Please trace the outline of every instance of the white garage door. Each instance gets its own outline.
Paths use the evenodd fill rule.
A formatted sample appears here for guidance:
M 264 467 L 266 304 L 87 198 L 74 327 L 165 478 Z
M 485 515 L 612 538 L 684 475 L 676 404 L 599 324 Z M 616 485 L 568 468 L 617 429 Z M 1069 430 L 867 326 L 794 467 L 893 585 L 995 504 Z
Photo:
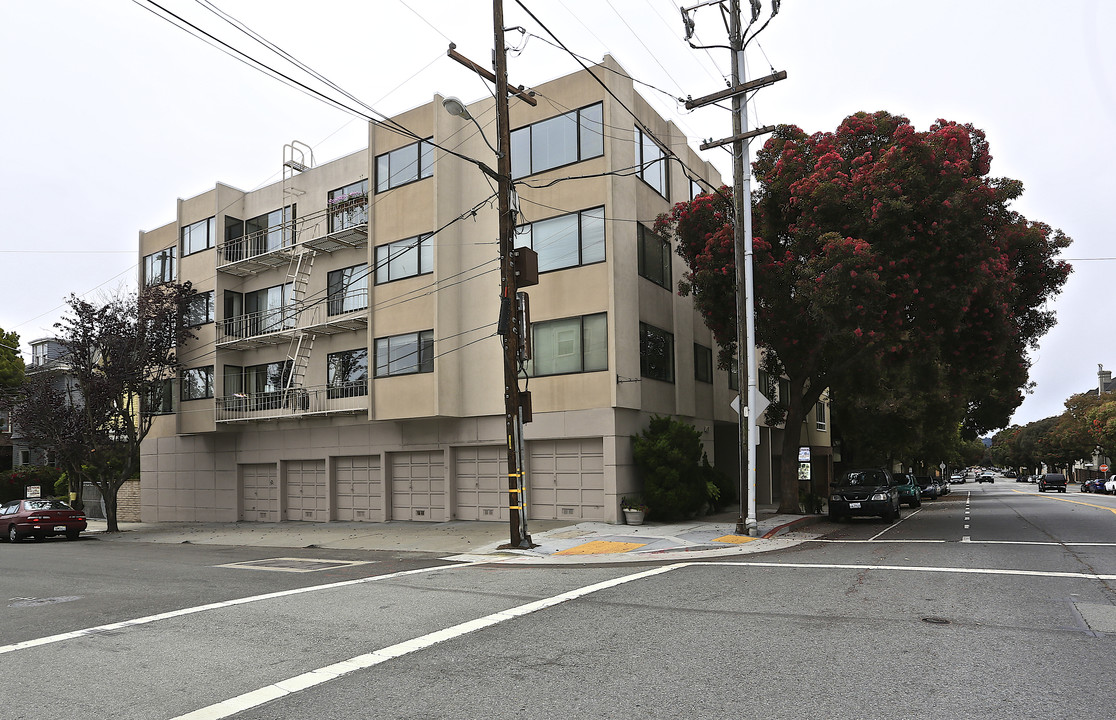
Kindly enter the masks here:
M 503 446 L 456 448 L 455 453 L 457 520 L 508 521 L 508 506 L 507 449 Z
M 445 489 L 445 469 L 442 451 L 392 453 L 389 457 L 392 492 L 392 520 L 409 520 L 443 522 L 447 520 Z
M 241 484 L 241 521 L 279 522 L 279 501 L 277 470 L 275 464 L 245 464 L 240 466 Z
M 339 521 L 374 521 L 383 519 L 383 490 L 381 478 L 379 456 L 349 456 L 336 458 L 334 463 L 335 473 L 335 519 Z
M 529 464 L 528 471 L 528 501 L 531 519 L 581 520 L 605 520 L 604 503 L 603 441 L 599 438 L 534 441 L 528 443 Z
M 325 465 L 325 460 L 307 460 L 285 462 L 286 478 L 286 520 L 323 522 L 328 520 L 328 500 Z

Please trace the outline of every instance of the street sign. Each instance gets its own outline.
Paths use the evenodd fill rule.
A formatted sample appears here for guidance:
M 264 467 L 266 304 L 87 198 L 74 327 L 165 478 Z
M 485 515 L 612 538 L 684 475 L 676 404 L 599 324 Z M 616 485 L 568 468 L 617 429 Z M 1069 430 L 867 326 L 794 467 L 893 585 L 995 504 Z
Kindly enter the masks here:
M 1109 468 L 1110 467 L 1106 464 L 1102 464 L 1099 468 L 1101 472 L 1107 472 Z

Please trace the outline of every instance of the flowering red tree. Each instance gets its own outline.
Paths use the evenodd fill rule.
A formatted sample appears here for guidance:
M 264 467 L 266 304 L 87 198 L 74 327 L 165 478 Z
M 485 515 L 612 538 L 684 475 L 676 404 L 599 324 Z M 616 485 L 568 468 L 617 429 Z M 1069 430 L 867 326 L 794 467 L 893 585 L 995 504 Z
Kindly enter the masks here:
M 1059 292 L 1071 269 L 1053 256 L 1071 240 L 1041 223 L 1031 222 L 1008 207 L 1023 191 L 1019 181 L 988 177 L 991 158 L 984 134 L 970 125 L 941 121 L 918 133 L 905 118 L 880 112 L 850 115 L 835 132 L 807 135 L 795 126 L 780 126 L 758 154 L 753 169 L 759 184 L 752 198 L 757 342 L 766 349 L 767 369 L 789 377 L 789 398 L 780 398 L 787 428 L 798 428 L 827 387 L 836 403 L 870 400 L 877 413 L 889 397 L 880 380 L 901 381 L 914 358 L 936 383 L 934 405 L 940 423 L 953 415 L 952 433 L 962 422 L 970 434 L 1002 426 L 1021 401 L 1029 364 L 1024 350 L 1054 324 L 1053 314 L 1042 307 L 1047 298 Z M 736 351 L 735 293 L 730 190 L 677 205 L 657 222 L 658 231 L 677 238 L 677 250 L 690 266 L 678 289 L 693 298 L 721 346 L 720 365 L 725 368 Z M 799 432 L 784 432 L 781 464 L 782 512 L 798 511 L 797 458 Z

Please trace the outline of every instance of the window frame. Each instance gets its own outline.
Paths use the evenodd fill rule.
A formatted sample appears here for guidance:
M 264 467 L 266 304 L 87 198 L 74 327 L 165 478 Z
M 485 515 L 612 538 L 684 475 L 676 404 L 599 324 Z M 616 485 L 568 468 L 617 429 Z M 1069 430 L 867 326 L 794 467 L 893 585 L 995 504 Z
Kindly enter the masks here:
M 330 399 L 368 396 L 368 349 L 364 347 L 349 350 L 333 352 L 327 355 L 327 394 Z M 363 377 L 336 382 L 334 376 L 335 370 L 338 366 L 341 356 L 349 356 L 363 353 Z
M 540 274 L 607 262 L 607 219 L 605 215 L 605 206 L 601 205 L 573 212 L 541 219 L 517 226 L 513 240 L 515 247 L 529 247 L 539 255 L 539 266 L 538 270 Z M 551 267 L 547 266 L 548 255 L 535 247 L 535 227 L 542 224 L 564 220 L 576 216 L 577 232 L 577 258 L 575 263 Z M 596 220 L 599 213 L 600 225 L 599 258 L 589 250 L 595 250 L 598 243 L 587 244 L 586 217 Z M 594 258 L 586 262 L 586 256 Z
M 368 224 L 368 196 L 369 180 L 365 178 L 336 189 L 328 191 L 327 196 L 328 232 L 333 233 Z
M 356 265 L 329 271 L 327 275 L 327 316 L 332 317 L 368 309 L 369 295 L 368 277 L 370 273 L 367 263 L 361 263 Z M 355 306 L 348 307 L 349 301 L 355 301 Z
M 606 371 L 609 369 L 608 347 L 608 327 L 607 312 L 532 322 L 531 327 L 532 359 L 528 362 L 526 376 L 531 377 L 548 377 Z M 578 369 L 547 372 L 539 372 L 540 355 L 547 349 L 549 343 L 538 340 L 538 334 L 551 326 L 577 321 Z M 595 347 L 587 343 L 587 334 L 590 330 L 600 332 L 599 342 L 603 345 L 603 363 L 593 364 L 587 361 L 595 354 Z M 561 355 L 556 353 L 552 364 L 557 364 L 557 359 Z M 586 326 L 601 322 L 600 328 Z
M 670 170 L 669 163 L 670 155 L 651 135 L 644 132 L 638 125 L 635 129 L 636 136 L 635 147 L 635 155 L 638 177 L 664 199 L 670 199 Z M 661 189 L 651 182 L 647 177 L 652 168 L 658 165 L 661 167 L 661 177 L 663 186 Z M 659 157 L 652 159 L 645 159 L 645 149 L 651 146 L 656 147 Z
M 604 156 L 604 123 L 603 100 L 593 103 L 516 128 L 511 131 L 509 141 L 512 157 L 512 179 L 516 180 L 599 157 Z M 576 158 L 568 162 L 538 168 L 534 167 L 535 128 L 564 118 L 574 115 L 572 123 L 576 129 L 573 141 L 576 148 Z M 586 123 L 599 122 L 600 152 L 595 151 L 597 144 L 589 145 L 590 141 L 585 134 L 591 132 Z M 527 159 L 527 172 L 519 172 L 515 149 L 517 144 L 526 149 Z M 600 107 L 600 119 L 582 117 L 585 111 Z
M 676 368 L 674 334 L 668 331 L 641 321 L 639 325 L 639 344 L 641 377 L 674 384 L 676 376 Z M 650 336 L 659 336 L 667 342 L 667 351 L 665 359 L 669 361 L 669 366 L 664 373 L 656 372 L 649 359 L 651 355 L 647 352 Z
M 175 246 L 171 246 L 143 257 L 144 285 L 148 287 L 173 282 L 177 279 L 177 250 Z M 158 278 L 153 277 L 152 271 L 155 267 L 155 262 L 159 262 L 160 274 Z
M 434 156 L 433 135 L 431 137 L 393 149 L 375 156 L 374 161 L 375 183 L 375 194 L 384 192 L 432 177 L 434 172 Z M 391 164 L 392 157 L 399 157 L 414 147 L 418 157 L 413 161 L 418 166 L 416 176 L 393 184 Z M 386 180 L 381 182 L 381 159 L 386 160 Z
M 637 270 L 639 275 L 658 286 L 670 291 L 673 279 L 672 274 L 672 250 L 670 241 L 655 233 L 641 223 L 637 223 Z M 660 272 L 665 273 L 665 277 L 653 277 L 648 267 L 648 248 L 656 239 L 658 243 L 659 257 L 657 258 Z
M 432 373 L 434 369 L 434 344 L 433 329 L 376 338 L 374 342 L 374 353 L 373 358 L 375 379 L 428 373 Z M 417 359 L 413 365 L 407 365 L 393 370 L 392 365 L 400 361 L 391 356 L 391 340 L 404 341 L 412 337 Z M 387 356 L 386 360 L 382 358 L 381 343 L 386 343 Z
M 713 353 L 712 348 L 696 342 L 693 344 L 694 350 L 694 381 L 712 384 L 714 375 L 713 368 Z
M 433 273 L 434 256 L 433 233 L 425 233 L 414 236 L 375 247 L 374 254 L 374 285 L 381 285 L 409 278 Z M 417 251 L 417 258 L 415 264 L 418 271 L 393 277 L 391 271 L 393 264 L 399 264 L 412 251 Z M 392 250 L 402 246 L 402 251 Z M 381 251 L 387 256 L 382 259 Z M 381 273 L 387 276 L 382 277 Z
M 174 378 L 164 378 L 156 389 L 143 399 L 143 414 L 151 416 L 172 414 L 176 413 L 174 383 Z
M 214 397 L 214 365 L 210 365 L 191 368 L 184 368 L 182 372 L 180 386 L 180 401 L 184 402 L 196 400 L 211 399 Z M 192 393 L 188 394 L 188 389 L 195 387 L 194 383 L 188 381 L 187 377 L 194 374 L 199 374 L 204 384 L 201 395 L 193 396 Z
M 214 247 L 216 235 L 216 217 L 215 216 L 182 226 L 180 233 L 182 248 L 182 258 Z M 203 244 L 199 247 L 194 246 L 193 241 L 199 229 L 204 230 Z
M 183 317 L 187 327 L 194 328 L 215 322 L 215 290 L 197 292 L 187 299 Z M 206 307 L 203 314 L 204 319 L 200 322 L 193 322 L 194 318 L 191 318 L 192 306 L 198 304 L 199 300 L 205 299 Z
M 820 400 L 816 403 L 815 410 L 815 427 L 817 431 L 823 432 L 827 431 L 827 420 L 826 416 L 827 410 L 827 406 L 825 402 Z

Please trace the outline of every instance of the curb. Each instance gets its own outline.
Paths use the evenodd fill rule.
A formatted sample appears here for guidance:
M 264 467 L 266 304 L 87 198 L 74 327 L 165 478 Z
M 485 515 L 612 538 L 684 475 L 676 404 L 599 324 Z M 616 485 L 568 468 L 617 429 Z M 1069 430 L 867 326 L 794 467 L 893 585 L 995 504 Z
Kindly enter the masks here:
M 770 539 L 819 522 L 825 518 L 821 515 L 814 515 L 810 516 L 805 516 L 776 527 L 766 533 L 761 537 L 764 539 Z

